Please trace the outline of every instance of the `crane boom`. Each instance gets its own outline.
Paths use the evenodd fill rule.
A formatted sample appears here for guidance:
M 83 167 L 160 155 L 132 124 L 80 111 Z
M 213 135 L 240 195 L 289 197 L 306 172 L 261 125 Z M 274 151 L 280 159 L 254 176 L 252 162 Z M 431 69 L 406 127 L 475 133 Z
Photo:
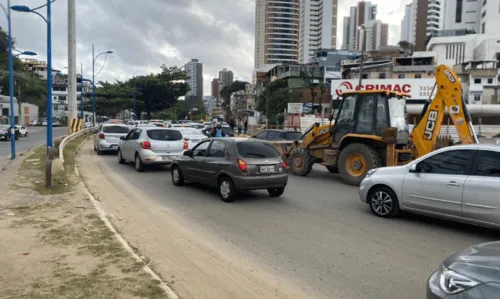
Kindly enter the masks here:
M 472 124 L 472 120 L 462 96 L 462 84 L 453 69 L 445 65 L 438 65 L 435 71 L 437 92 L 434 98 L 427 102 L 424 106 L 420 120 L 413 130 L 410 136 L 410 140 L 415 148 L 419 157 L 435 150 L 437 137 L 439 136 L 443 119 L 445 114 L 446 108 L 455 126 L 459 137 L 462 144 L 468 144 L 479 143 Z

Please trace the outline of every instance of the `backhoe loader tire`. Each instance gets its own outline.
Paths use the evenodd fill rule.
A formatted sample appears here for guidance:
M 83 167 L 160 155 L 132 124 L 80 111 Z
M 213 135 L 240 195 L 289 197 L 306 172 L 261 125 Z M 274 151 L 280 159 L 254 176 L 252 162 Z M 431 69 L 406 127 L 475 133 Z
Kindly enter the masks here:
M 325 166 L 327 170 L 331 173 L 338 173 L 338 167 L 336 166 Z
M 312 169 L 314 162 L 314 158 L 308 150 L 301 148 L 295 148 L 290 154 L 288 163 L 292 173 L 299 176 L 307 176 Z
M 350 185 L 358 186 L 365 177 L 369 170 L 383 166 L 382 161 L 378 153 L 370 146 L 360 143 L 353 143 L 341 150 L 339 157 L 338 169 L 341 177 L 344 182 Z

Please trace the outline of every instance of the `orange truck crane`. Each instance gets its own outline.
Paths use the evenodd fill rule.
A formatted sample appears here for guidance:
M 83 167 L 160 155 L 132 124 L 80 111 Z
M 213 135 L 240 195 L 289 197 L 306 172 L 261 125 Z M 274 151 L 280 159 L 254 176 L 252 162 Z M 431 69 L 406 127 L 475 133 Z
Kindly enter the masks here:
M 330 124 L 324 125 L 316 124 L 306 132 L 302 139 L 283 151 L 293 174 L 304 176 L 310 172 L 314 163 L 322 164 L 331 172 L 338 172 L 345 183 L 358 186 L 370 169 L 385 166 L 401 165 L 427 154 L 440 147 L 452 145 L 450 136 L 440 136 L 441 125 L 447 109 L 456 128 L 462 144 L 478 143 L 467 107 L 462 97 L 462 85 L 454 70 L 444 64 L 435 68 L 436 81 L 435 85 L 436 95 L 425 104 L 419 121 L 410 134 L 406 106 L 406 94 L 382 90 L 362 90 L 343 92 L 339 109 L 336 112 L 336 117 L 330 116 Z

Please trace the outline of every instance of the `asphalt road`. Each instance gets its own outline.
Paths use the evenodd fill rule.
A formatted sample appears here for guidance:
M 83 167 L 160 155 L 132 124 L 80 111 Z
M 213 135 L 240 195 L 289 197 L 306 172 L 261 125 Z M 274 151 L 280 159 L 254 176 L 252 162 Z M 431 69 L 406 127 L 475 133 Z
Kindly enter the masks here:
M 46 142 L 46 127 L 27 127 L 28 131 L 28 137 L 20 137 L 16 142 L 16 153 L 24 152 L 33 148 L 41 144 Z M 0 141 L 0 158 L 10 157 L 11 151 L 11 145 L 9 141 Z M 53 130 L 53 139 L 67 134 L 68 130 L 66 127 L 54 127 Z
M 426 281 L 442 260 L 457 250 L 476 243 L 498 239 L 499 233 L 491 230 L 418 216 L 407 215 L 394 219 L 383 219 L 372 216 L 367 205 L 359 201 L 356 188 L 342 184 L 336 175 L 328 173 L 319 165 L 308 177 L 291 176 L 285 193 L 280 199 L 272 199 L 263 191 L 245 193 L 240 199 L 232 203 L 222 203 L 215 192 L 196 186 L 173 187 L 169 174 L 165 169 L 153 170 L 138 174 L 131 165 L 119 165 L 113 155 L 100 156 L 106 166 L 108 175 L 119 176 L 145 191 L 158 206 L 174 210 L 189 228 L 209 235 L 214 242 L 231 249 L 274 273 L 288 280 L 318 298 L 378 299 L 383 298 L 424 298 Z

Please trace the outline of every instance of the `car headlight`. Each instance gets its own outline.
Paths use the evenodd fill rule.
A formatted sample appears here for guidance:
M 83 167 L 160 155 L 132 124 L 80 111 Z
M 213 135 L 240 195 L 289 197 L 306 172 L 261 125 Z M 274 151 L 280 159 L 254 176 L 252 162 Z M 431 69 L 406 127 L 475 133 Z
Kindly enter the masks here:
M 443 266 L 438 270 L 438 279 L 440 288 L 447 294 L 456 294 L 462 292 L 466 290 L 474 287 L 480 284 L 480 282 L 466 276 L 458 273 Z
M 376 169 L 372 169 L 368 171 L 365 178 L 369 178 L 378 170 Z

